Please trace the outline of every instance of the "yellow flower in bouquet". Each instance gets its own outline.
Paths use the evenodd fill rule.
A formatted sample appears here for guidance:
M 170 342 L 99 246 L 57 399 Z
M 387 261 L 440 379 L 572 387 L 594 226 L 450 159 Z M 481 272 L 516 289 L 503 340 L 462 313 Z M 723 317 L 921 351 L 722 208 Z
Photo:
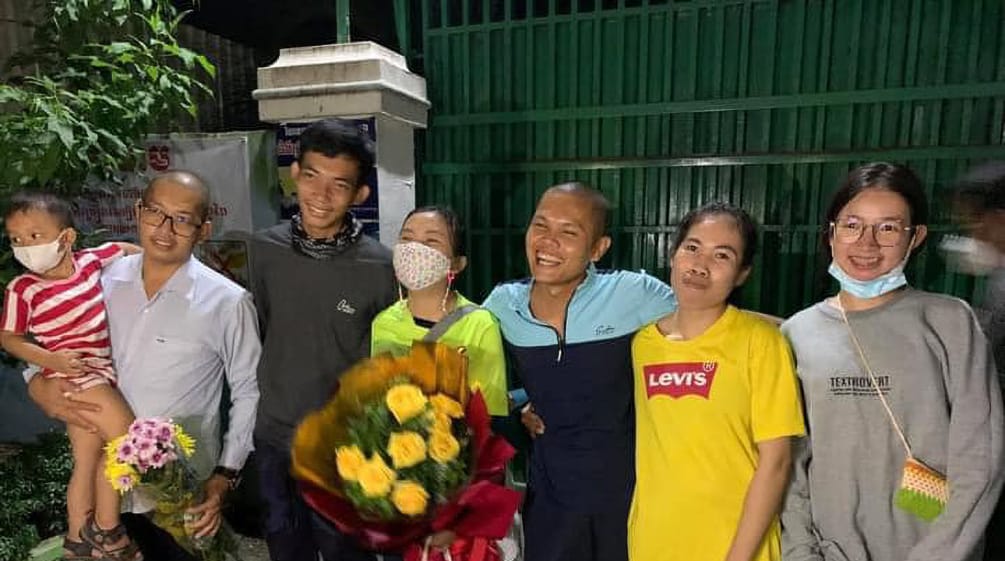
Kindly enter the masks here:
M 406 422 L 425 410 L 428 400 L 426 396 L 418 386 L 408 383 L 395 385 L 387 391 L 385 398 L 386 405 L 399 424 Z
M 429 401 L 435 412 L 446 415 L 450 418 L 455 419 L 459 419 L 464 417 L 464 411 L 460 403 L 453 399 L 441 393 L 430 396 Z
M 412 431 L 406 431 L 402 432 L 392 432 L 389 438 L 387 446 L 387 451 L 390 456 L 395 469 L 399 469 L 408 468 L 416 465 L 425 460 L 427 456 L 427 451 L 426 442 L 420 434 Z
M 460 443 L 450 432 L 434 430 L 430 436 L 428 444 L 429 456 L 435 461 L 440 464 L 446 464 L 454 460 L 458 455 L 460 451 Z
M 195 439 L 183 431 L 180 426 L 177 426 L 177 430 L 175 436 L 177 442 L 182 452 L 185 457 L 191 457 L 195 450 Z
M 366 458 L 358 446 L 354 445 L 338 447 L 336 451 L 336 461 L 338 474 L 346 481 L 357 481 L 359 470 L 366 461 Z
M 357 475 L 357 480 L 365 496 L 372 498 L 386 496 L 389 492 L 396 478 L 396 473 L 386 464 L 381 456 L 375 453 L 372 457 L 359 468 Z
M 429 494 L 423 486 L 415 481 L 406 480 L 395 484 L 391 497 L 392 502 L 398 511 L 408 516 L 418 516 L 425 512 L 429 498 Z
M 471 480 L 471 434 L 465 416 L 470 396 L 466 375 L 466 357 L 455 349 L 438 344 L 416 343 L 408 357 L 385 355 L 363 361 L 341 376 L 338 391 L 324 408 L 305 419 L 294 436 L 291 470 L 294 476 L 351 505 L 361 519 L 387 521 L 422 517 L 437 505 L 448 503 Z
M 452 427 L 452 420 L 448 415 L 434 411 L 430 413 L 430 417 L 432 424 L 430 430 L 433 432 L 450 432 Z
M 107 462 L 105 469 L 105 477 L 110 483 L 113 489 L 121 493 L 129 490 L 135 487 L 139 482 L 139 475 L 133 467 L 127 464 L 118 462 Z

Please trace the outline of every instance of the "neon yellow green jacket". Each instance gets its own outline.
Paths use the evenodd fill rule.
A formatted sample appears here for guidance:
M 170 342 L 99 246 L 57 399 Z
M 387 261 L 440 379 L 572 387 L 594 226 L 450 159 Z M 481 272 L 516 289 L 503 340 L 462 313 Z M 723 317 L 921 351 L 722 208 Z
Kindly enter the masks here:
M 465 347 L 469 358 L 469 386 L 482 390 L 490 415 L 505 416 L 508 412 L 507 385 L 503 346 L 498 323 L 491 313 L 483 309 L 479 309 L 466 315 L 449 328 L 438 341 L 452 347 Z M 386 352 L 399 357 L 408 352 L 413 341 L 422 339 L 429 330 L 416 324 L 407 306 L 407 300 L 400 300 L 378 314 L 373 321 L 371 337 L 371 357 Z M 472 303 L 458 293 L 457 300 L 458 307 Z

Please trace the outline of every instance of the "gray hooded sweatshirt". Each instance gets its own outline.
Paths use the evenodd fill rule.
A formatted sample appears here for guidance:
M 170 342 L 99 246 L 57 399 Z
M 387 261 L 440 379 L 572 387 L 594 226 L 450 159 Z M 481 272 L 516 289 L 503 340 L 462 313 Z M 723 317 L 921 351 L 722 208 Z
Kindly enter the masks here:
M 988 344 L 969 305 L 955 298 L 908 289 L 878 308 L 847 315 L 880 386 L 917 459 L 948 477 L 950 498 L 944 512 L 932 522 L 926 522 L 894 506 L 906 453 L 849 338 L 839 311 L 824 301 L 793 316 L 781 328 L 792 344 L 805 403 L 808 437 L 797 442 L 794 472 L 782 512 L 784 561 L 979 561 L 983 532 L 996 504 L 1003 480 L 1003 422 L 1002 399 Z

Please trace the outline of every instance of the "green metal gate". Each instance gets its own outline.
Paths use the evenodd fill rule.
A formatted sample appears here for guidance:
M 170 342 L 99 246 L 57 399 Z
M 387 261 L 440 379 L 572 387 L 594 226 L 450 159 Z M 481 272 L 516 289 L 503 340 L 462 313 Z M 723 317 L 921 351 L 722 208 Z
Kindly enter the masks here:
M 536 0 L 398 0 L 397 24 L 411 63 L 425 75 L 433 109 L 420 160 L 419 203 L 447 203 L 462 213 L 469 225 L 470 268 L 461 289 L 480 298 L 498 281 L 526 275 L 522 236 L 537 196 L 550 184 L 575 178 L 598 186 L 614 202 L 613 246 L 605 265 L 648 270 L 666 279 L 669 246 L 682 213 L 709 200 L 726 199 L 744 206 L 762 223 L 764 235 L 753 275 L 744 290 L 744 306 L 787 316 L 821 296 L 820 220 L 829 195 L 850 167 L 869 160 L 907 162 L 925 181 L 934 200 L 933 243 L 948 226 L 948 210 L 939 202 L 951 180 L 973 162 L 1005 157 L 1002 126 L 1005 119 L 1005 14 L 1001 0 Z M 973 288 L 970 278 L 947 274 L 931 242 L 912 267 L 916 286 L 968 296 Z

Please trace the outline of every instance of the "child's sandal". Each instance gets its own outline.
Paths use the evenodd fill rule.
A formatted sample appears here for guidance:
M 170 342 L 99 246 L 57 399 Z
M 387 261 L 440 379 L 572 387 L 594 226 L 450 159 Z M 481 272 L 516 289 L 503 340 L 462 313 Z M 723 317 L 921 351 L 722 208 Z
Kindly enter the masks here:
M 101 529 L 98 525 L 92 512 L 80 532 L 80 536 L 86 544 L 102 552 L 104 561 L 143 561 L 143 554 L 136 545 L 128 536 L 125 526 L 121 523 L 109 530 Z M 125 538 L 125 543 L 117 546 L 111 545 L 120 542 Z
M 66 535 L 63 542 L 63 554 L 61 558 L 66 561 L 94 561 L 92 554 L 94 549 L 91 545 L 82 541 L 77 541 L 71 540 Z

